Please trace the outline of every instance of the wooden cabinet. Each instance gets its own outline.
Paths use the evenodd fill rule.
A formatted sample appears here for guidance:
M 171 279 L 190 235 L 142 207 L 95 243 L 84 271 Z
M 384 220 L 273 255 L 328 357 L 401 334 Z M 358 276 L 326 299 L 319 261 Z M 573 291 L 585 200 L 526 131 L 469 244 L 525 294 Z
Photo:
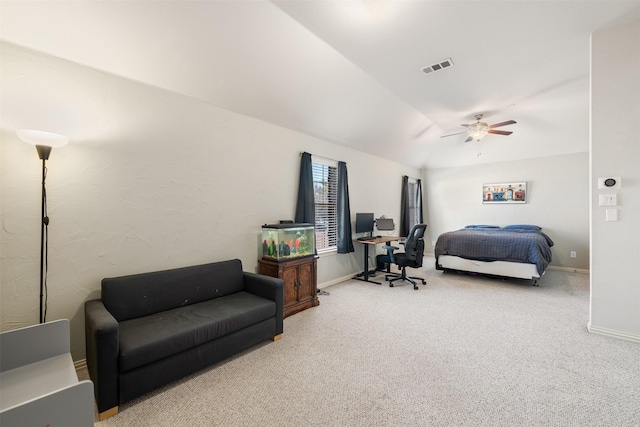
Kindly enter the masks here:
M 284 282 L 284 318 L 311 307 L 319 305 L 319 301 L 317 295 L 317 257 L 306 257 L 289 261 L 276 262 L 267 260 L 259 260 L 259 273 L 269 276 L 281 278 Z

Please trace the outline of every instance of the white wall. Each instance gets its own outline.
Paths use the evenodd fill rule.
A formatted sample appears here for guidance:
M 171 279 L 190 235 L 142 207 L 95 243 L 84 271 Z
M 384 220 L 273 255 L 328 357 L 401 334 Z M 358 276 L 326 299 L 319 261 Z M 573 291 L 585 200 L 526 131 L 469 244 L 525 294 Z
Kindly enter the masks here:
M 442 233 L 459 229 L 471 224 L 485 224 L 503 226 L 511 224 L 534 224 L 542 227 L 544 232 L 554 241 L 552 266 L 570 269 L 589 270 L 589 232 L 588 152 L 569 155 L 455 168 L 429 169 L 424 171 L 426 209 L 428 226 L 427 248 L 433 253 L 432 243 Z M 490 183 L 517 182 L 527 181 L 527 202 L 523 204 L 482 204 L 482 185 Z M 576 259 L 570 259 L 570 251 L 576 251 Z
M 591 331 L 622 337 L 640 342 L 640 276 L 637 271 L 640 261 L 640 149 L 638 130 L 640 120 L 640 20 L 632 23 L 596 32 L 592 35 L 591 78 L 591 246 L 592 259 L 591 280 L 591 305 L 589 327 Z M 605 207 L 599 206 L 599 194 L 613 193 L 609 190 L 597 190 L 597 178 L 617 175 L 622 178 L 622 186 L 618 193 L 618 222 L 605 222 Z
M 256 271 L 261 225 L 294 217 L 301 151 L 347 162 L 353 219 L 359 210 L 399 218 L 401 175 L 419 176 L 419 171 L 185 97 L 107 74 L 5 43 L 1 44 L 2 65 L 1 204 L 1 325 L 3 330 L 34 324 L 38 322 L 41 163 L 34 148 L 19 141 L 14 129 L 32 128 L 62 133 L 72 138 L 68 146 L 54 149 L 48 163 L 47 185 L 50 222 L 48 320 L 70 318 L 72 327 L 72 354 L 76 360 L 84 357 L 84 300 L 99 297 L 101 278 L 239 258 L 247 271 Z M 323 256 L 318 263 L 320 284 L 351 275 L 363 267 L 361 247 L 354 254 Z

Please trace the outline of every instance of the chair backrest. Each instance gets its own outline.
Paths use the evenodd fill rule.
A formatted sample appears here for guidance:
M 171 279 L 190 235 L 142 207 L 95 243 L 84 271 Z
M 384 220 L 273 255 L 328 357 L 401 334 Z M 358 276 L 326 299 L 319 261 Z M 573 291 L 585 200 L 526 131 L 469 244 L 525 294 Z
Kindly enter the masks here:
M 413 261 L 411 264 L 417 267 L 422 266 L 422 261 L 424 254 L 424 239 L 423 239 L 427 225 L 425 224 L 416 224 L 411 230 L 405 242 L 405 252 L 407 259 Z

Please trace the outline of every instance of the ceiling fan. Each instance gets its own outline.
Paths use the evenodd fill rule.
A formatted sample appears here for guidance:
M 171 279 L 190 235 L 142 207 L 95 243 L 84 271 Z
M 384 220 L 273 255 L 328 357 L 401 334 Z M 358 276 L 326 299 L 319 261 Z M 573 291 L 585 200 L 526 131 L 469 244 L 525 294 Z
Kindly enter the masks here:
M 441 136 L 441 138 L 467 133 L 468 137 L 464 142 L 469 142 L 473 140 L 479 141 L 488 134 L 495 134 L 508 136 L 514 132 L 509 131 L 495 130 L 495 128 L 512 124 L 516 124 L 516 121 L 510 120 L 490 125 L 480 121 L 484 114 L 476 114 L 475 117 L 477 121 L 476 123 L 468 124 L 464 124 L 460 125 L 469 128 L 465 131 Z

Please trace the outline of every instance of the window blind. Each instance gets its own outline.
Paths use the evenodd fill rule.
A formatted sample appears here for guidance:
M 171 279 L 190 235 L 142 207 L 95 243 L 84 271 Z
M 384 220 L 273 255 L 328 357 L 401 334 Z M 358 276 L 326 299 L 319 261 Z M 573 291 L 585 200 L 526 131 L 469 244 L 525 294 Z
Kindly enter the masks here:
M 336 247 L 337 243 L 337 166 L 330 166 L 328 162 L 316 163 L 315 158 L 312 165 L 314 187 L 315 205 L 315 224 L 316 244 L 317 250 L 330 249 Z

